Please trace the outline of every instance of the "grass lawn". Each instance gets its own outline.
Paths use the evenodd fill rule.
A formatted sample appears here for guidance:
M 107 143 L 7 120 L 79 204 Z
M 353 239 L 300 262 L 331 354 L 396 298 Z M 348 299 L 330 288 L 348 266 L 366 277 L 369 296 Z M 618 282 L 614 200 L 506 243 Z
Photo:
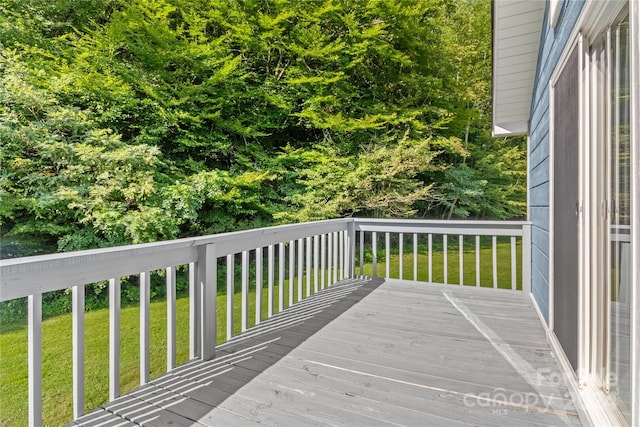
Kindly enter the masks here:
M 57 426 L 72 420 L 72 337 L 71 315 L 66 314 L 43 321 L 43 421 L 45 425 Z M 21 327 L 0 334 L 0 426 L 26 426 L 28 422 L 27 328 Z M 86 409 L 91 410 L 108 401 L 108 351 L 109 321 L 107 308 L 85 313 L 85 347 Z M 121 308 L 121 392 L 125 393 L 139 385 L 139 307 L 133 306 Z M 151 379 L 161 375 L 166 370 L 166 301 L 151 302 L 150 314 L 151 322 Z M 177 298 L 177 364 L 188 361 L 189 347 L 188 325 L 189 319 L 189 301 L 187 297 Z M 500 238 L 497 249 L 499 288 L 511 288 L 510 243 Z M 465 240 L 463 255 L 465 285 L 475 285 L 475 240 Z M 481 252 L 481 286 L 492 286 L 492 253 L 490 244 L 483 240 Z M 457 238 L 448 244 L 448 283 L 459 284 L 459 251 Z M 434 241 L 432 278 L 434 282 L 444 282 L 444 253 L 440 250 L 441 242 Z M 226 339 L 226 295 L 222 292 L 218 297 L 218 336 L 220 343 Z M 236 276 L 234 302 L 234 332 L 240 333 L 241 299 L 239 277 Z M 418 259 L 418 281 L 428 281 L 428 260 L 425 246 L 420 244 Z M 413 249 L 409 243 L 404 250 L 403 267 L 405 279 L 413 279 Z M 252 273 L 250 288 L 249 326 L 255 325 L 255 277 Z M 262 295 L 262 319 L 267 319 L 267 269 L 263 268 L 264 285 Z M 399 276 L 399 257 L 397 251 L 390 256 L 390 274 L 393 279 Z M 379 250 L 377 271 L 379 276 L 385 275 L 385 254 Z M 274 314 L 278 311 L 277 265 L 275 269 Z M 285 280 L 284 293 L 285 307 L 288 307 L 289 291 L 288 280 Z M 372 264 L 365 262 L 364 275 L 372 275 Z M 517 270 L 518 289 L 521 287 L 521 265 L 519 260 Z M 294 302 L 298 299 L 296 281 L 293 286 Z M 518 242 L 518 261 L 521 257 L 520 240 Z M 303 293 L 306 293 L 306 278 L 303 278 Z

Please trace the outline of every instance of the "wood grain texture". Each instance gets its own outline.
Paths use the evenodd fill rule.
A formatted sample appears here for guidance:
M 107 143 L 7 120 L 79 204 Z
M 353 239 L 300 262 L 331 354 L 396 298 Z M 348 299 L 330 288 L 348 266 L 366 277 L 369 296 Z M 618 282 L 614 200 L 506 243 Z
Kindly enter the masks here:
M 338 282 L 217 347 L 215 359 L 204 362 L 194 359 L 131 393 L 76 421 L 74 425 L 97 425 L 96 420 L 103 417 L 111 423 L 119 417 L 122 422 L 146 425 L 270 425 L 274 426 L 379 425 L 414 425 L 447 426 L 470 425 L 566 426 L 581 425 L 565 386 L 558 377 L 559 371 L 530 301 L 523 293 L 463 286 L 426 285 L 394 280 L 357 280 Z M 535 381 L 528 381 L 527 371 L 535 373 Z M 511 355 L 519 361 L 508 360 L 503 354 Z

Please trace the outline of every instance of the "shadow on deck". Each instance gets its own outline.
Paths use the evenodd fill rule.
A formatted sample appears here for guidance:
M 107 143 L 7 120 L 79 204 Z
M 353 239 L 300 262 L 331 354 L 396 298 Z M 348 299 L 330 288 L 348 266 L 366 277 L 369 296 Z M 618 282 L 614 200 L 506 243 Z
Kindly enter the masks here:
M 312 296 L 217 348 L 216 359 L 207 362 L 191 361 L 68 425 L 101 426 L 144 426 L 317 425 L 581 425 L 540 322 L 528 298 L 519 292 L 374 279 L 344 281 Z

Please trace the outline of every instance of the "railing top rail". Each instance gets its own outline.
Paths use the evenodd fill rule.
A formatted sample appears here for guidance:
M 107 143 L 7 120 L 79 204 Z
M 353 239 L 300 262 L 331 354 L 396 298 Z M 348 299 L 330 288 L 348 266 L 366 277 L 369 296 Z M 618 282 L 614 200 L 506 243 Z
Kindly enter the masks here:
M 0 260 L 0 267 L 29 263 L 87 256 L 103 256 L 108 257 L 114 253 L 120 253 L 135 254 L 161 251 L 193 246 L 199 246 L 214 243 L 219 243 L 262 235 L 272 235 L 291 231 L 306 230 L 311 226 L 318 224 L 329 226 L 333 224 L 349 223 L 354 220 L 347 218 L 300 223 L 231 232 L 202 236 L 155 242 L 85 250 L 32 256 Z
M 515 236 L 522 236 L 523 228 L 532 224 L 527 221 L 487 221 L 465 220 L 407 220 L 385 219 L 355 219 L 356 230 L 361 231 L 372 231 L 413 233 L 455 234 L 478 235 Z
M 353 223 L 356 231 L 368 231 L 513 236 L 521 236 L 523 227 L 531 223 L 524 221 L 412 220 L 345 218 L 330 220 L 286 225 L 159 242 L 11 259 L 0 260 L 0 302 L 35 294 L 53 291 L 113 278 L 195 262 L 198 258 L 198 247 L 215 243 L 215 253 L 218 257 L 310 236 L 345 230 Z
M 456 226 L 468 227 L 485 226 L 494 225 L 492 226 L 519 227 L 523 225 L 530 225 L 531 221 L 521 220 L 458 220 L 436 219 L 400 219 L 378 218 L 352 218 L 357 223 L 364 223 L 397 224 L 433 224 L 437 225 L 442 224 L 448 224 Z
M 345 230 L 352 219 L 339 219 L 286 225 L 159 242 L 28 257 L 0 260 L 0 301 L 5 301 L 38 293 L 47 292 L 133 274 L 196 261 L 198 247 L 211 244 L 216 244 L 216 254 L 220 257 L 230 254 L 313 235 Z

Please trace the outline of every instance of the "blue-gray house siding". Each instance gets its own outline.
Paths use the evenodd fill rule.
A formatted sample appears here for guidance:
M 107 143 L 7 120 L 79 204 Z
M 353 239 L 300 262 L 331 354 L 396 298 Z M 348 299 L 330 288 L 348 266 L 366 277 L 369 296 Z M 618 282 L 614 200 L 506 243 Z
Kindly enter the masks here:
M 548 3 L 543 24 L 534 88 L 531 111 L 529 137 L 529 217 L 532 222 L 532 292 L 545 319 L 549 321 L 549 262 L 550 190 L 549 129 L 550 125 L 549 106 L 549 82 L 584 5 L 584 0 L 564 0 L 558 26 L 552 29 L 548 24 Z

